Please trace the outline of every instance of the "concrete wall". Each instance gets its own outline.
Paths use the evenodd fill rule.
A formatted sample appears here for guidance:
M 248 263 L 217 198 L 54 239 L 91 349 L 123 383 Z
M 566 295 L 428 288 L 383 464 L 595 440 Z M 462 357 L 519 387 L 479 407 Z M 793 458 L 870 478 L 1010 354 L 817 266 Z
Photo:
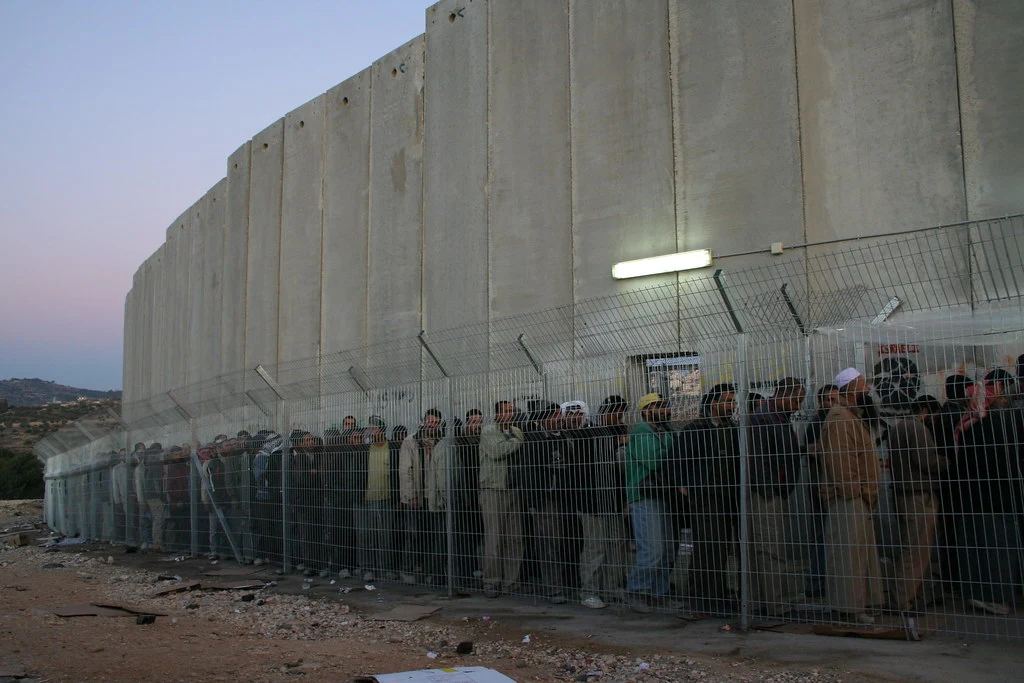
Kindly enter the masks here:
M 620 260 L 708 246 L 719 256 L 769 247 L 899 231 L 1020 211 L 1024 204 L 1024 10 L 1017 0 L 722 0 L 604 0 L 442 0 L 425 11 L 425 32 L 271 125 L 228 157 L 227 177 L 168 228 L 166 244 L 140 267 L 125 303 L 125 396 L 130 401 L 252 367 L 316 358 L 377 344 L 393 344 L 394 353 L 347 356 L 372 379 L 398 367 L 405 377 L 438 375 L 412 338 L 421 330 L 455 356 L 482 359 L 475 367 L 493 370 L 509 359 L 496 357 L 517 331 L 500 320 L 674 281 L 691 302 L 715 292 L 694 293 L 692 275 L 619 282 L 610 278 L 610 266 Z M 641 307 L 579 316 L 574 323 L 550 313 L 531 332 L 551 355 L 572 356 L 563 340 L 603 325 L 647 327 L 654 344 L 671 344 L 680 329 L 729 331 L 729 320 L 701 319 L 701 311 L 650 310 Z M 967 269 L 967 253 L 938 256 L 921 268 Z M 767 263 L 773 257 L 757 253 L 723 261 L 728 269 Z M 468 342 L 451 329 L 490 330 Z M 856 284 L 810 281 L 817 288 Z M 865 279 L 890 277 L 868 269 Z

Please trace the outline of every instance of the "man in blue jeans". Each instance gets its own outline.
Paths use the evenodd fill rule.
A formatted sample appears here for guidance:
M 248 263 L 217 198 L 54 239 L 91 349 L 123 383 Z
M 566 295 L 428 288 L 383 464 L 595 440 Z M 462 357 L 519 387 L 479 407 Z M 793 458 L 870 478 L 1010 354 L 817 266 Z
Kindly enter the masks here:
M 642 420 L 630 434 L 626 452 L 626 489 L 628 508 L 637 549 L 635 563 L 627 581 L 627 589 L 630 605 L 636 612 L 651 612 L 655 603 L 668 600 L 670 584 L 669 575 L 674 553 L 673 530 L 674 516 L 667 501 L 677 494 L 676 478 L 669 469 L 667 457 L 671 443 L 669 428 L 671 413 L 669 405 L 658 393 L 649 393 L 640 399 L 638 406 Z

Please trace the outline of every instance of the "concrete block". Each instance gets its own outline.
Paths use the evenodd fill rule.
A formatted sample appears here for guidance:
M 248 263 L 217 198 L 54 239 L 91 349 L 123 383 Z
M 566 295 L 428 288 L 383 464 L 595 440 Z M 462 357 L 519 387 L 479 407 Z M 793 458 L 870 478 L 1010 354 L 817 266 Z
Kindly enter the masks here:
M 951 4 L 940 0 L 874 0 L 852 3 L 841 0 L 826 0 L 794 4 L 800 108 L 806 230 L 809 242 L 856 234 L 865 235 L 918 228 L 963 220 L 966 214 L 961 155 L 958 136 L 959 124 Z
M 371 162 L 368 256 L 368 340 L 371 345 L 415 336 L 421 329 L 422 150 L 423 140 L 423 59 L 424 41 L 422 35 L 374 63 L 372 67 L 371 138 L 370 150 Z M 403 345 L 403 352 L 398 356 L 390 354 L 380 361 L 391 367 L 406 367 L 419 362 L 419 347 Z
M 134 399 L 134 387 L 130 379 L 135 376 L 133 358 L 135 352 L 133 290 L 129 289 L 125 297 L 124 305 L 122 359 L 122 378 L 121 385 L 123 406 L 128 406 Z
M 174 244 L 175 257 L 174 290 L 171 309 L 169 313 L 174 328 L 170 331 L 171 346 L 174 350 L 170 360 L 170 389 L 176 389 L 185 386 L 187 382 L 187 350 L 189 334 L 190 314 L 189 288 L 191 261 L 191 242 L 192 236 L 190 211 L 184 211 L 172 225 L 176 233 Z
M 247 141 L 229 157 L 227 167 L 227 199 L 224 240 L 224 257 L 221 335 L 221 366 L 224 373 L 232 373 L 245 369 L 246 290 L 248 252 L 251 155 L 251 141 Z
M 490 15 L 489 90 L 489 162 L 490 190 L 488 218 L 490 279 L 489 283 L 490 315 L 493 319 L 572 303 L 572 255 L 569 126 L 569 75 L 568 4 L 567 0 L 492 4 Z M 529 109 L 530 125 L 522 125 L 525 109 Z
M 1020 115 L 1024 108 L 1024 17 L 1024 4 L 1016 0 L 955 0 L 953 4 L 957 63 L 959 77 L 960 117 L 966 184 L 968 217 L 973 220 L 1024 212 L 1024 118 Z
M 670 3 L 676 158 L 676 191 L 680 222 L 678 245 L 680 250 L 711 248 L 716 255 L 768 248 L 773 240 L 791 244 L 804 242 L 799 122 L 792 4 L 791 0 L 740 0 L 714 3 L 688 0 Z
M 221 375 L 221 333 L 223 285 L 224 230 L 226 211 L 227 180 L 223 179 L 208 191 L 203 200 L 203 229 L 205 233 L 202 239 L 204 253 L 202 257 L 202 302 L 203 332 L 199 358 L 201 380 L 211 380 Z M 211 398 L 204 393 L 200 395 L 200 400 Z M 214 392 L 220 389 L 209 389 Z
M 614 262 L 675 252 L 677 246 L 673 170 L 673 132 L 667 0 L 636 4 L 571 2 L 572 180 L 572 267 L 576 300 L 614 294 L 624 290 L 672 280 L 672 276 L 615 282 L 610 275 Z
M 424 95 L 423 329 L 429 332 L 485 322 L 488 315 L 487 274 L 487 180 L 488 2 L 479 0 L 470 4 L 460 0 L 445 0 L 427 8 L 425 70 L 428 86 Z
M 252 146 L 249 240 L 247 268 L 245 368 L 249 371 L 258 364 L 271 366 L 277 363 L 278 320 L 279 312 L 278 300 L 280 267 L 281 189 L 283 170 L 283 129 L 284 119 L 280 119 L 253 138 Z M 265 384 L 250 372 L 246 375 L 246 389 L 264 388 Z
M 490 14 L 489 63 L 489 188 L 488 221 L 490 352 L 490 369 L 522 364 L 526 360 L 515 341 L 519 333 L 525 333 L 536 356 L 541 359 L 564 358 L 572 347 L 563 342 L 572 335 L 564 315 L 554 315 L 524 329 L 501 321 L 506 317 L 569 305 L 573 300 L 572 263 L 572 211 L 569 116 L 569 2 L 562 0 L 554 2 L 492 3 Z M 523 116 L 528 109 L 530 125 L 523 125 Z
M 676 252 L 677 224 L 674 189 L 673 130 L 668 3 L 660 0 L 643 3 L 589 3 L 576 0 L 570 3 L 570 21 L 572 116 L 572 264 L 574 297 L 577 302 L 674 282 L 674 274 L 616 281 L 610 271 L 616 262 Z M 630 306 L 584 307 L 574 322 L 575 334 L 583 341 L 575 348 L 590 355 L 622 349 L 622 340 L 643 329 L 644 350 L 667 352 L 675 349 L 676 315 L 658 302 L 648 302 L 642 294 Z
M 325 113 L 325 96 L 321 95 L 286 115 L 284 122 L 283 178 L 281 228 L 278 342 L 279 363 L 309 359 L 315 365 L 320 343 L 322 214 Z
M 208 302 L 204 294 L 206 265 L 207 243 L 210 233 L 207 221 L 210 214 L 205 207 L 206 195 L 191 206 L 189 212 L 192 235 L 190 242 L 189 293 L 189 313 L 188 336 L 183 351 L 187 352 L 186 375 L 186 386 L 193 387 L 204 379 L 202 359 L 210 320 L 205 307 Z M 190 390 L 178 395 L 182 399 L 194 401 L 198 399 Z
M 171 388 L 171 369 L 172 359 L 175 353 L 171 336 L 173 331 L 174 322 L 171 313 L 174 303 L 176 254 L 174 240 L 168 240 L 160 247 L 161 261 L 160 289 L 157 296 L 156 318 L 158 342 L 158 355 L 154 358 L 155 372 L 162 392 Z
M 328 91 L 326 98 L 326 148 L 325 155 L 321 308 L 321 354 L 326 356 L 351 349 L 364 348 L 367 342 L 367 246 L 369 211 L 369 177 L 371 70 L 366 69 Z

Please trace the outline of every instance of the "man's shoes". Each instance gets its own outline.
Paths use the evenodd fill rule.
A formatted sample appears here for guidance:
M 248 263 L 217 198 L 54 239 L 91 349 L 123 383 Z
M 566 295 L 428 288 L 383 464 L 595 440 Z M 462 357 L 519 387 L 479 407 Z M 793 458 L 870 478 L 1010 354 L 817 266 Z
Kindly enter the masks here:
M 993 614 L 1003 616 L 1009 614 L 1010 608 L 1002 603 L 988 602 L 975 599 L 969 599 L 968 603 L 977 608 Z
M 299 572 L 304 572 L 307 568 L 305 564 L 303 563 L 298 563 L 300 564 L 296 565 L 296 570 Z M 211 555 L 208 559 L 216 559 L 215 555 Z
M 563 604 L 567 602 L 567 597 L 563 594 L 559 593 L 554 595 L 548 596 L 548 601 L 553 604 Z
M 606 607 L 608 605 L 596 595 L 590 594 L 582 599 L 581 604 L 586 607 L 592 609 L 601 609 Z
M 303 571 L 303 575 L 306 577 L 312 577 L 316 575 L 316 574 L 315 570 L 308 568 Z
M 858 613 L 854 616 L 854 620 L 859 624 L 867 625 L 871 625 L 875 624 L 875 617 L 870 614 L 866 613 Z
M 398 573 L 392 571 L 388 571 L 385 575 L 385 579 L 389 581 L 395 581 L 399 579 Z
M 351 577 L 351 572 L 346 568 L 341 568 L 338 573 L 338 579 L 347 579 Z
M 643 614 L 648 614 L 653 612 L 650 597 L 644 594 L 638 593 L 630 593 L 627 597 L 627 603 L 632 610 L 632 611 Z
M 375 574 L 371 571 L 368 570 L 363 572 L 362 577 L 363 582 L 371 582 L 375 580 Z
M 495 586 L 491 585 L 485 585 L 483 591 L 484 596 L 489 599 L 494 599 L 499 597 L 501 593 Z
M 402 572 L 400 575 L 401 582 L 408 585 L 412 585 L 416 583 L 416 578 L 413 574 Z
M 319 577 L 322 578 L 327 578 L 329 577 L 329 573 L 327 570 L 323 570 L 319 572 Z

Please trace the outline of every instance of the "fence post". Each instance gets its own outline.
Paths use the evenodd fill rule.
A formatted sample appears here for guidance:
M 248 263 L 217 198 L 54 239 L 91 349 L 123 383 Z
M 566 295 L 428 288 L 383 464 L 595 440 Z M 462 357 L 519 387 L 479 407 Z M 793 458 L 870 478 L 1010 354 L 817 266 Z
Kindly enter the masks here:
M 749 383 L 747 375 L 747 334 L 739 333 L 738 338 L 738 385 L 739 393 L 737 400 L 739 415 L 739 427 L 738 440 L 740 464 L 740 498 L 739 502 L 740 522 L 739 534 L 740 550 L 740 617 L 742 630 L 748 630 L 750 621 L 749 586 L 749 472 L 749 457 L 748 432 L 750 425 L 747 397 L 749 392 Z
M 289 534 L 291 521 L 289 512 L 290 502 L 291 471 L 290 454 L 290 419 L 288 405 L 282 390 L 262 365 L 258 364 L 255 369 L 258 375 L 278 398 L 279 412 L 279 432 L 282 438 L 281 447 L 281 459 L 282 551 L 282 571 L 286 573 L 290 571 L 291 563 Z

